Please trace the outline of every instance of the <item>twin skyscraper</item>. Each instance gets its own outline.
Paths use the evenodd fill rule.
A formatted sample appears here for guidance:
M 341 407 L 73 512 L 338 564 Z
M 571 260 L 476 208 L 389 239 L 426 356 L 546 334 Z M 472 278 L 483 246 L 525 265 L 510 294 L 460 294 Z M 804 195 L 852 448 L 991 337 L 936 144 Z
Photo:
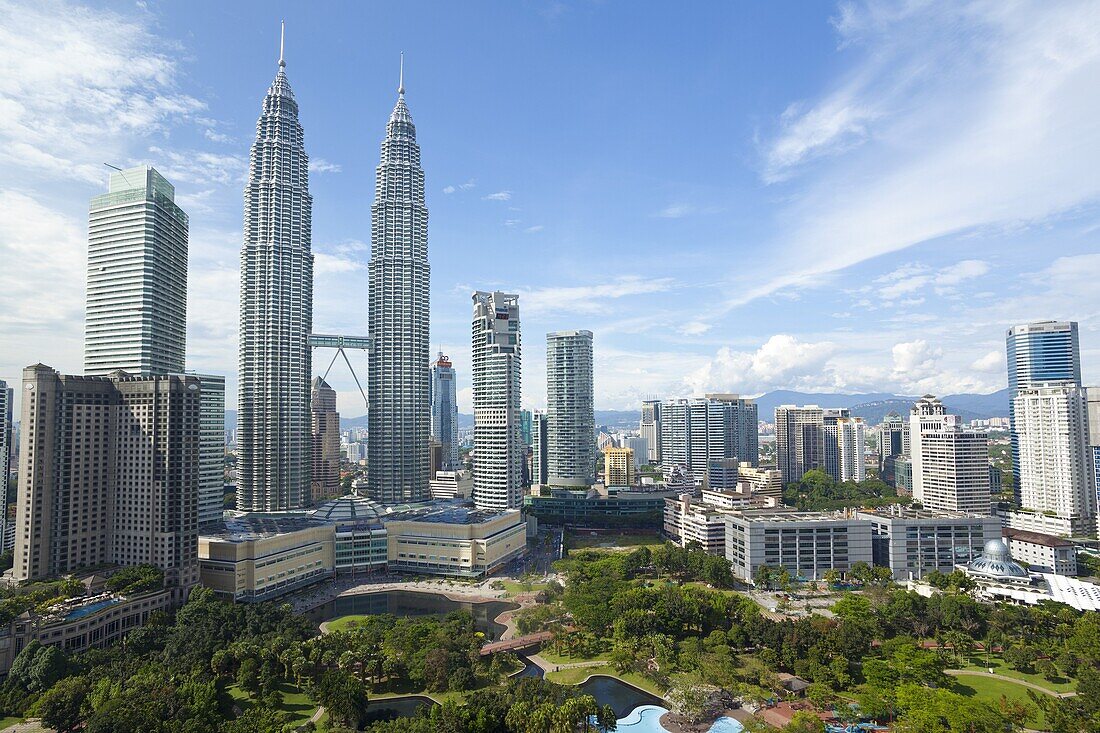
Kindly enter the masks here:
M 298 107 L 285 72 L 286 62 L 281 49 L 278 72 L 265 97 L 251 153 L 244 212 L 244 241 L 241 253 L 238 443 L 238 509 L 254 511 L 276 511 L 300 508 L 310 501 L 311 431 L 310 399 L 313 266 L 308 162 Z M 415 127 L 404 98 L 403 63 L 398 98 L 387 125 L 375 182 L 375 200 L 371 207 L 371 256 L 369 266 L 368 326 L 370 339 L 368 391 L 368 494 L 384 504 L 429 499 L 429 296 L 430 268 L 427 255 L 427 209 Z

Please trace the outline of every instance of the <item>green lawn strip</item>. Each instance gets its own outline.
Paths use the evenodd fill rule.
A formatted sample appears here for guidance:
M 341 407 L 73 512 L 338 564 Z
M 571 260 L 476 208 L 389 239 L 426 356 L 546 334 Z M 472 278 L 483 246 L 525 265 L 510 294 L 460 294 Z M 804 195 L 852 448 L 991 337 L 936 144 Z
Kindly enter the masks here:
M 9 716 L 0 718 L 0 730 L 6 729 L 19 723 L 22 722 L 23 718 L 16 716 Z
M 545 678 L 550 681 L 561 684 L 578 685 L 592 675 L 604 675 L 617 678 L 657 696 L 663 696 L 664 691 L 647 679 L 636 673 L 631 672 L 619 673 L 610 664 L 600 666 L 594 666 L 564 669 L 559 671 L 546 673 Z
M 620 535 L 606 534 L 599 534 L 595 535 L 570 533 L 566 535 L 565 542 L 566 547 L 570 549 L 606 549 L 635 548 L 643 546 L 662 546 L 666 541 L 656 533 L 633 533 Z
M 429 692 L 421 690 L 422 691 L 404 692 L 390 692 L 368 693 L 369 700 L 381 700 L 393 698 L 415 696 L 424 697 L 428 697 L 440 704 L 452 700 L 460 704 L 465 704 L 466 694 L 473 691 L 457 691 Z
M 290 684 L 281 681 L 278 686 L 278 690 L 283 696 L 283 701 L 278 710 L 289 713 L 293 716 L 292 723 L 299 725 L 305 723 L 314 713 L 318 707 L 305 692 Z M 242 712 L 250 708 L 256 702 L 235 684 L 227 688 L 228 693 Z
M 353 623 L 357 625 L 361 624 L 370 616 L 362 614 L 349 614 L 351 615 L 342 616 L 327 622 L 326 628 L 330 631 L 346 631 L 353 627 L 349 624 Z
M 968 663 L 959 668 L 969 670 L 987 672 L 991 667 L 995 673 L 1016 679 L 1024 680 L 1056 692 L 1070 692 L 1076 689 L 1076 680 L 1060 677 L 1058 681 L 1051 681 L 1039 674 L 1022 672 L 1012 668 L 996 655 L 991 656 L 987 664 L 984 655 L 970 655 Z M 950 666 L 954 666 L 954 660 L 949 655 L 948 660 Z
M 544 646 L 542 651 L 538 652 L 540 657 L 552 664 L 559 665 L 571 664 L 594 661 L 610 661 L 610 652 L 601 653 L 591 657 L 577 655 L 555 654 L 548 646 Z
M 989 677 L 976 675 L 958 675 L 951 691 L 996 705 L 1000 702 L 1002 696 L 1011 701 L 1017 701 L 1028 705 L 1033 712 L 1033 717 L 1028 721 L 1027 726 L 1038 730 L 1046 730 L 1046 720 L 1041 711 L 1032 703 L 1028 693 L 1029 688 L 1014 682 L 1009 682 Z
M 538 592 L 547 588 L 549 584 L 543 583 L 526 583 L 519 581 L 501 580 L 505 590 L 508 595 L 516 595 L 531 592 Z

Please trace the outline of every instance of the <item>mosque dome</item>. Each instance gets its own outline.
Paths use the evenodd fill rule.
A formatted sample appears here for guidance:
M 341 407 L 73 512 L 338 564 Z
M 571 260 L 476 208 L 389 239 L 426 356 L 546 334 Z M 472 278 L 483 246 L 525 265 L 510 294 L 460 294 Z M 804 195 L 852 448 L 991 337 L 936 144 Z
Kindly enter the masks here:
M 1012 559 L 1009 549 L 1002 539 L 992 539 L 985 543 L 982 555 L 967 565 L 968 572 L 989 578 L 1016 579 L 1026 580 L 1030 578 L 1030 573 Z

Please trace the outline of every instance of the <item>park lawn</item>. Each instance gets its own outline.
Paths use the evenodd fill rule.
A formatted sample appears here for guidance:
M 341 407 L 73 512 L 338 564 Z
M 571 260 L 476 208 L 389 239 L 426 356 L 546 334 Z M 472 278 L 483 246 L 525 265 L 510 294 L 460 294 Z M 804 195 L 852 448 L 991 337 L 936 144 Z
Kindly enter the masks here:
M 412 695 L 428 697 L 434 700 L 441 705 L 447 701 L 453 701 L 459 704 L 465 704 L 466 700 L 466 695 L 470 692 L 475 692 L 478 690 L 463 691 L 427 692 L 422 690 L 413 692 L 390 692 L 368 693 L 369 700 L 379 700 L 396 697 L 404 697 Z M 490 689 L 487 687 L 478 689 Z
M 593 661 L 609 661 L 611 656 L 609 652 L 605 652 L 589 657 L 579 655 L 555 654 L 548 646 L 544 646 L 542 651 L 539 652 L 539 656 L 552 664 L 559 665 Z
M 290 713 L 293 717 L 291 722 L 295 725 L 301 725 L 308 721 L 317 709 L 317 704 L 312 701 L 307 694 L 290 684 L 281 681 L 278 686 L 278 690 L 283 696 L 283 702 L 280 706 L 280 710 Z M 227 691 L 242 712 L 248 710 L 254 703 L 247 693 L 235 685 L 227 687 Z
M 578 685 L 592 675 L 603 675 L 617 678 L 662 698 L 665 692 L 649 680 L 634 672 L 619 673 L 611 665 L 602 665 L 564 669 L 559 671 L 546 673 L 545 678 L 549 681 L 561 684 Z
M 1062 677 L 1055 681 L 1051 681 L 1039 674 L 1018 671 L 1007 664 L 995 654 L 991 656 L 987 665 L 984 655 L 976 654 L 969 656 L 967 664 L 961 669 L 986 672 L 991 667 L 995 673 L 1016 679 L 1024 680 L 1055 692 L 1070 692 L 1076 689 L 1076 680 Z M 948 664 L 954 664 L 950 660 Z
M 633 549 L 644 546 L 656 547 L 665 544 L 666 540 L 656 532 L 640 532 L 620 534 L 580 534 L 573 532 L 567 532 L 565 536 L 565 546 L 569 549 Z
M 360 614 L 349 614 L 326 622 L 326 628 L 330 631 L 346 631 L 350 629 L 353 622 L 357 625 L 362 624 L 368 617 L 368 615 Z
M 506 592 L 510 596 L 532 592 L 538 592 L 544 590 L 548 587 L 548 583 L 526 583 L 522 581 L 502 580 L 501 582 Z
M 1047 730 L 1045 716 L 1032 702 L 1028 694 L 1029 688 L 1019 684 L 993 678 L 975 675 L 960 675 L 955 677 L 956 682 L 952 688 L 953 692 L 987 702 L 997 706 L 1002 696 L 1011 701 L 1016 701 L 1026 704 L 1033 712 L 1033 717 L 1027 722 L 1026 727 L 1042 730 Z
M 16 716 L 9 716 L 0 718 L 0 730 L 6 729 L 18 723 L 22 722 L 23 718 Z

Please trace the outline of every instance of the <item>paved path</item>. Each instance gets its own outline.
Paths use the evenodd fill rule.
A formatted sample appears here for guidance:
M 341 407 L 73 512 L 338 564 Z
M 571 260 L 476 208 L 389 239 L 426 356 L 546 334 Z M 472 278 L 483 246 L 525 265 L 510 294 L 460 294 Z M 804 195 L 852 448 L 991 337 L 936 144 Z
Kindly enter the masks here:
M 311 717 L 308 722 L 316 724 L 320 721 L 325 712 L 325 708 L 323 706 L 319 706 L 315 712 Z
M 551 672 L 559 670 L 574 668 L 603 666 L 611 663 L 606 660 L 590 660 L 578 662 L 566 663 L 552 663 L 541 656 L 537 654 L 523 655 L 546 672 Z
M 985 671 L 954 669 L 945 669 L 946 673 L 957 676 L 978 676 L 996 679 L 1021 685 L 1051 696 L 1063 698 L 1076 696 L 1077 692 L 1057 692 L 1028 681 L 996 673 L 990 673 Z

